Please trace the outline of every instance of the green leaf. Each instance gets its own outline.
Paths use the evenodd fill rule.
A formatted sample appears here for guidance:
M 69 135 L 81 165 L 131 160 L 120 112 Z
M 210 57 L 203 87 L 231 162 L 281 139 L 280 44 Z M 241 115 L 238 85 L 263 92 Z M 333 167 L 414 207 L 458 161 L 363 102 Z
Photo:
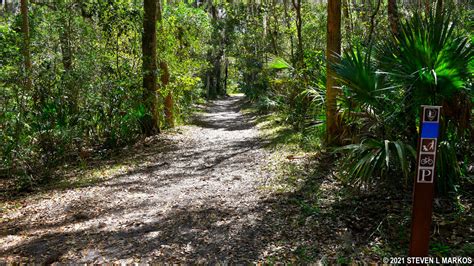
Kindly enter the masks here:
M 276 57 L 270 61 L 267 65 L 268 68 L 273 69 L 279 69 L 277 70 L 286 69 L 292 69 L 292 66 L 288 63 L 282 58 L 278 57 Z

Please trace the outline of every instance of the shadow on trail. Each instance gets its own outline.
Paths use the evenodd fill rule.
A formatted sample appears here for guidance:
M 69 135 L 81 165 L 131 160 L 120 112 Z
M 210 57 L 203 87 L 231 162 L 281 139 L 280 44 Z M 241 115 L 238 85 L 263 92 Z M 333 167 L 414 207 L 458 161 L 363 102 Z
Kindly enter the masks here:
M 196 115 L 195 120 L 201 135 L 188 141 L 173 139 L 151 143 L 142 147 L 139 151 L 124 154 L 121 159 L 131 164 L 138 161 L 143 163 L 123 173 L 79 191 L 83 196 L 58 203 L 64 212 L 51 214 L 56 219 L 46 216 L 41 220 L 31 221 L 27 214 L 19 215 L 14 219 L 1 223 L 2 227 L 10 229 L 3 232 L 5 238 L 26 235 L 30 237 L 6 248 L 0 249 L 0 257 L 19 256 L 35 262 L 46 263 L 65 261 L 80 263 L 91 262 L 99 263 L 135 258 L 141 261 L 213 263 L 221 261 L 237 263 L 284 261 L 310 262 L 333 256 L 360 252 L 360 247 L 368 244 L 383 214 L 368 204 L 355 207 L 350 218 L 346 209 L 355 206 L 349 202 L 339 201 L 323 202 L 326 198 L 320 196 L 322 191 L 333 182 L 330 178 L 334 165 L 334 158 L 328 154 L 312 159 L 294 174 L 305 178 L 295 191 L 262 195 L 252 198 L 259 191 L 229 190 L 246 184 L 241 181 L 246 173 L 238 171 L 251 167 L 257 158 L 251 153 L 268 143 L 249 131 L 254 125 L 250 116 L 243 116 L 239 111 L 244 99 L 238 97 L 214 102 L 207 107 L 207 113 Z M 221 186 L 218 191 L 225 190 L 220 194 L 198 194 L 209 190 L 206 182 Z M 369 211 L 374 219 L 365 219 L 357 213 Z M 114 201 L 115 197 L 129 195 L 128 202 Z M 83 194 L 94 189 L 101 189 L 101 195 Z M 200 139 L 210 133 L 216 134 L 217 139 Z M 180 202 L 171 202 L 178 196 L 189 197 Z M 174 194 L 172 189 L 180 186 L 185 187 Z M 40 233 L 31 234 L 35 230 L 47 230 Z M 110 226 L 104 225 L 104 221 L 112 221 Z M 68 226 L 68 231 L 61 229 Z
M 302 214 L 301 205 L 309 191 L 316 193 L 329 171 L 320 171 L 307 180 L 300 190 L 290 193 L 282 193 L 275 197 L 262 199 L 257 205 L 249 208 L 218 208 L 204 204 L 191 210 L 180 207 L 173 208 L 164 215 L 160 213 L 154 214 L 156 218 L 153 222 L 127 225 L 115 231 L 100 231 L 83 230 L 72 232 L 46 234 L 28 241 L 17 247 L 7 250 L 1 254 L 16 254 L 32 258 L 37 262 L 50 263 L 60 260 L 62 255 L 79 251 L 85 252 L 82 259 L 74 262 L 90 262 L 113 261 L 125 258 L 138 258 L 142 261 L 191 262 L 218 262 L 247 263 L 261 260 L 270 261 L 274 259 L 290 261 L 300 261 L 303 254 L 303 261 L 312 261 L 321 257 L 322 247 L 332 246 L 337 250 L 342 248 L 336 244 L 339 237 L 336 232 L 339 225 L 324 221 L 326 213 Z M 146 204 L 134 206 L 132 210 L 126 208 L 109 210 L 103 210 L 102 215 L 108 216 L 113 212 L 120 215 L 132 212 L 136 209 L 153 207 Z M 307 224 L 308 217 L 319 222 Z M 139 246 L 127 245 L 127 243 L 139 243 Z M 216 201 L 216 199 L 210 198 L 206 202 Z M 328 161 L 322 161 L 323 166 Z
M 220 100 L 216 100 L 209 103 L 204 109 L 206 113 L 202 114 L 195 115 L 192 120 L 192 123 L 198 126 L 205 128 L 216 129 L 228 131 L 235 131 L 251 129 L 255 126 L 255 123 L 249 121 L 249 119 L 244 120 L 236 119 L 238 117 L 243 115 L 240 113 L 242 106 L 247 100 L 243 97 L 231 97 L 230 99 Z M 231 101 L 230 105 L 227 101 Z M 248 114 L 246 118 L 249 118 Z M 205 119 L 202 119 L 204 115 Z

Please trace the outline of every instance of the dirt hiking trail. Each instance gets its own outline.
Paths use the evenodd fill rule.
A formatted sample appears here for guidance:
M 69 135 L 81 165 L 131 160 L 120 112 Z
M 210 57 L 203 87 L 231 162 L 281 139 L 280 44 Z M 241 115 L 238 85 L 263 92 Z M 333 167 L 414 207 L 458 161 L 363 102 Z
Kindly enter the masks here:
M 236 262 L 257 261 L 266 247 L 258 235 L 272 235 L 268 229 L 273 221 L 264 222 L 266 213 L 272 211 L 263 202 L 266 198 L 259 188 L 269 174 L 262 170 L 269 152 L 262 148 L 257 129 L 247 116 L 239 112 L 244 96 L 234 96 L 208 104 L 204 112 L 196 114 L 193 125 L 180 127 L 181 134 L 172 134 L 161 136 L 162 140 L 148 144 L 146 150 L 131 151 L 139 162 L 124 173 L 118 174 L 107 181 L 85 187 L 60 191 L 53 191 L 25 200 L 23 206 L 2 218 L 2 227 L 7 228 L 0 238 L 0 258 L 9 259 L 30 258 L 30 261 L 43 262 L 128 262 L 141 261 L 194 262 L 231 261 Z

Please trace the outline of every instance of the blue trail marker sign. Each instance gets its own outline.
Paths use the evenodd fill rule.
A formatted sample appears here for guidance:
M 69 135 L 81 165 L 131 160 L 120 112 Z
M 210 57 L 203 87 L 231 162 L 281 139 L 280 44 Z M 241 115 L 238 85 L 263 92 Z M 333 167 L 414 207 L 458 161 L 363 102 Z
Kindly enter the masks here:
M 420 138 L 418 144 L 418 150 L 416 176 L 414 184 L 411 235 L 409 256 L 414 257 L 427 257 L 428 253 L 431 222 L 432 218 L 432 209 L 434 193 L 434 185 L 436 162 L 436 156 L 439 133 L 439 127 L 441 106 L 422 106 L 420 129 Z

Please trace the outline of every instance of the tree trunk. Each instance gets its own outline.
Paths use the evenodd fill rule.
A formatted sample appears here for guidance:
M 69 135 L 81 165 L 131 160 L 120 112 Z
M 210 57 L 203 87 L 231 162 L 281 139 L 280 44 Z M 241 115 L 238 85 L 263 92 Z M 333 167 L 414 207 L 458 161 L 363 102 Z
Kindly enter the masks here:
M 377 4 L 370 18 L 370 23 L 368 39 L 367 44 L 368 42 L 369 48 L 369 54 L 370 54 L 372 46 L 373 40 L 373 35 L 375 30 L 376 22 L 376 16 L 380 9 L 381 4 L 381 0 L 377 0 Z M 372 7 L 371 10 L 373 9 Z
M 215 69 L 215 65 L 213 65 L 213 67 L 208 70 L 207 71 L 207 81 L 206 86 L 207 90 L 207 99 L 215 99 L 217 95 L 217 93 L 215 83 L 215 75 L 214 77 Z M 208 62 L 213 62 L 211 63 L 215 64 L 215 61 L 212 50 L 211 49 L 208 53 L 207 58 Z
M 392 34 L 397 35 L 398 33 L 398 26 L 399 20 L 397 4 L 397 0 L 388 0 L 388 17 Z
M 213 1 L 209 0 L 208 5 L 209 10 L 212 20 L 212 25 L 214 26 L 213 33 L 213 40 L 215 41 L 212 52 L 210 54 L 209 61 L 213 63 L 213 68 L 211 71 L 211 81 L 208 94 L 211 99 L 215 99 L 219 95 L 224 95 L 225 91 L 223 90 L 221 82 L 222 62 L 224 56 L 225 36 L 225 29 L 221 29 L 217 26 L 220 18 L 218 15 L 219 11 L 218 6 L 214 5 Z
M 30 79 L 31 65 L 30 53 L 29 44 L 29 34 L 28 11 L 28 0 L 21 0 L 21 8 L 22 22 L 21 29 L 23 36 L 23 42 L 21 50 L 23 57 L 23 63 L 24 71 L 23 75 L 22 84 L 26 92 L 31 92 L 32 88 L 32 84 Z M 23 117 L 25 113 L 24 102 L 21 98 L 21 90 L 15 88 L 16 102 L 19 108 L 19 113 L 18 111 L 19 118 L 15 124 L 15 146 L 17 146 L 20 140 L 21 135 L 24 127 L 23 122 Z M 37 94 L 33 92 L 33 99 L 35 107 L 37 107 L 38 100 L 37 99 Z M 7 2 L 4 2 L 5 8 L 5 12 L 9 12 Z M 12 165 L 14 170 L 16 167 L 16 160 L 12 160 L 13 164 Z M 11 155 L 15 158 L 15 152 Z
M 30 76 L 32 66 L 31 62 L 30 45 L 29 26 L 28 9 L 28 0 L 21 0 L 21 8 L 22 22 L 21 29 L 23 36 L 23 44 L 22 51 L 24 62 L 24 81 L 25 89 L 30 92 L 32 88 L 32 84 Z M 38 102 L 38 96 L 35 92 L 34 96 L 35 104 Z
M 288 30 L 290 31 L 291 29 L 290 21 L 288 13 L 288 5 L 287 1 L 289 0 L 283 0 L 284 8 L 284 12 L 286 25 Z M 294 45 L 293 34 L 290 33 L 290 49 L 291 61 L 295 66 L 296 61 L 294 53 Z
M 336 82 L 332 65 L 337 62 L 339 53 L 340 55 L 341 45 L 341 0 L 328 0 L 327 39 L 327 47 L 326 51 L 327 69 L 326 94 L 326 117 L 327 121 L 326 128 L 327 133 L 326 140 L 329 145 L 337 144 L 337 137 L 339 133 L 339 129 L 337 121 L 338 117 L 336 100 L 340 90 L 336 86 Z
M 425 10 L 426 14 L 429 14 L 431 9 L 431 7 L 430 0 L 425 0 Z
M 274 1 L 271 1 L 272 5 L 272 9 L 273 21 L 274 28 L 271 30 L 271 34 L 270 35 L 273 49 L 273 53 L 277 56 L 279 55 L 279 51 L 277 43 L 277 41 L 275 41 L 279 39 L 278 24 L 279 26 L 279 18 L 278 20 L 276 9 L 275 9 L 277 4 L 276 0 L 272 0 Z
M 214 88 L 216 96 L 218 95 L 222 95 L 221 76 L 221 58 L 220 54 L 215 58 L 214 65 L 214 74 L 213 72 L 214 80 Z
M 146 113 L 142 120 L 142 130 L 144 134 L 148 136 L 159 133 L 159 119 L 157 98 L 157 77 L 156 73 L 157 69 L 156 50 L 156 43 L 157 39 L 156 32 L 157 10 L 157 0 L 144 0 L 144 15 L 143 26 L 144 30 L 142 38 L 143 68 L 143 99 L 147 114 Z
M 172 91 L 167 88 L 170 78 L 170 74 L 167 62 L 161 60 L 159 65 L 161 74 L 160 79 L 161 83 L 159 88 L 164 88 L 167 92 L 164 103 L 164 107 L 165 119 L 166 126 L 171 128 L 174 127 L 174 103 Z M 163 34 L 163 29 L 164 25 L 162 23 L 162 9 L 161 0 L 157 0 L 158 7 L 157 8 L 157 20 L 160 26 L 159 32 Z
M 267 15 L 267 10 L 266 8 L 263 12 L 262 17 L 263 36 L 264 41 L 265 40 L 267 36 L 267 33 L 268 29 L 267 25 L 268 21 L 267 23 L 268 17 L 267 19 L 268 13 Z
M 352 26 L 352 22 L 350 18 L 350 2 L 349 0 L 345 0 L 343 3 L 344 5 L 343 9 L 344 17 L 344 21 L 346 37 L 349 47 L 351 47 L 351 40 Z
M 63 77 L 65 84 L 66 89 L 70 96 L 67 101 L 68 108 L 70 113 L 77 114 L 79 111 L 78 101 L 79 97 L 79 87 L 69 78 L 73 70 L 73 62 L 74 58 L 72 46 L 71 35 L 72 30 L 71 27 L 71 20 L 72 20 L 70 12 L 71 12 L 72 5 L 66 5 L 67 12 L 63 11 L 60 18 L 63 25 L 60 31 L 59 39 L 62 58 L 62 63 L 64 68 L 65 74 Z M 72 121 L 71 119 L 72 124 L 76 124 L 76 117 Z M 55 7 L 54 10 L 58 10 Z
M 228 75 L 229 60 L 226 57 L 225 65 L 225 69 L 224 84 L 224 91 L 227 92 Z
M 69 39 L 69 34 L 65 32 L 69 30 L 67 29 L 62 29 L 65 31 L 61 33 L 60 37 L 61 49 L 63 66 L 66 71 L 68 71 L 72 69 L 72 60 L 73 62 L 72 56 L 72 52 Z
M 168 91 L 168 92 L 165 98 L 165 107 L 164 105 L 165 111 L 165 117 L 166 125 L 169 127 L 174 127 L 174 103 L 173 96 L 171 91 Z M 162 88 L 166 88 L 169 83 L 170 75 L 167 63 L 163 61 L 161 63 L 160 61 L 161 79 L 161 84 Z
M 219 43 L 219 67 L 218 71 L 219 71 L 218 75 L 218 79 L 219 85 L 217 90 L 219 95 L 221 96 L 225 96 L 227 92 L 226 93 L 226 89 L 224 85 L 224 81 L 221 82 L 222 78 L 222 72 L 223 68 L 222 63 L 223 65 L 227 61 L 226 52 L 225 54 L 226 48 L 225 50 L 226 46 L 227 34 L 226 27 L 223 27 L 223 28 L 220 35 L 219 33 L 220 38 Z
M 210 93 L 211 87 L 210 89 L 211 79 L 210 73 L 209 70 L 206 74 L 206 98 L 209 99 L 210 99 Z
M 293 6 L 295 9 L 296 14 L 296 18 L 295 22 L 296 22 L 298 47 L 297 48 L 297 57 L 296 55 L 297 61 L 297 67 L 300 68 L 304 68 L 304 53 L 303 49 L 302 30 L 302 26 L 301 5 L 301 0 L 292 0 Z

